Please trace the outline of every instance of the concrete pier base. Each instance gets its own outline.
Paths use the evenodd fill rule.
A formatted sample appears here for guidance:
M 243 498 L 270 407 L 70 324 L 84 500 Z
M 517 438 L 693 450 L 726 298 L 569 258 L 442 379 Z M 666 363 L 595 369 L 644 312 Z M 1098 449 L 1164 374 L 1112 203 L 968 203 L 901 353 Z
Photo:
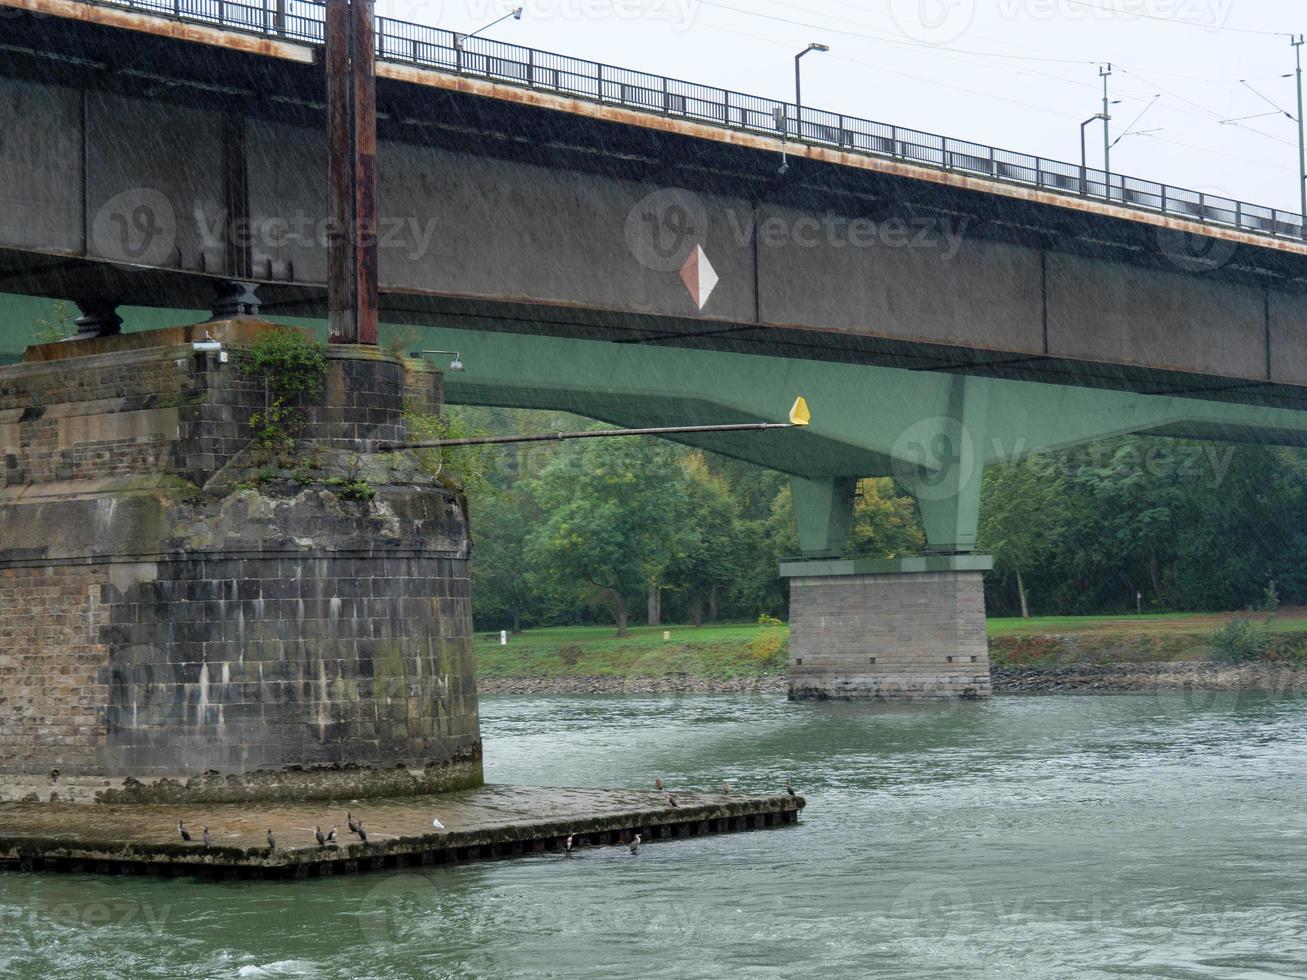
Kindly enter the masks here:
M 859 559 L 798 560 L 781 564 L 781 575 L 790 578 L 790 699 L 910 700 L 987 698 L 991 693 L 985 624 L 983 573 L 993 565 L 988 555 L 950 555 L 881 560 Z
M 666 792 L 523 787 L 488 785 L 476 789 L 431 795 L 362 800 L 265 802 L 197 805 L 92 805 L 0 803 L 0 869 L 118 874 L 182 875 L 221 880 L 230 878 L 301 879 L 367 871 L 465 862 L 546 852 L 560 853 L 569 834 L 577 853 L 596 847 L 628 844 L 637 832 L 645 843 L 795 824 L 806 802 L 802 796 L 731 795 L 676 791 L 679 807 L 669 807 Z M 314 827 L 327 831 L 337 826 L 338 842 L 319 847 L 314 841 Z M 366 843 L 346 828 L 346 811 L 365 822 Z M 183 843 L 176 829 L 179 818 L 185 821 L 195 840 Z M 203 826 L 209 826 L 213 844 L 206 849 L 200 840 Z M 265 834 L 270 827 L 279 846 L 269 849 Z M 445 828 L 433 827 L 435 817 Z

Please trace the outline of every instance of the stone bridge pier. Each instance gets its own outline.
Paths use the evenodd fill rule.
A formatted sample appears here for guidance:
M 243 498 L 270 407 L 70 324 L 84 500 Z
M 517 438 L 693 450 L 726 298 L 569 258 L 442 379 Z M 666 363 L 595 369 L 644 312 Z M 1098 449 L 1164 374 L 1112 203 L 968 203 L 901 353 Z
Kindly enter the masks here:
M 29 348 L 26 362 L 0 372 L 0 799 L 179 802 L 391 796 L 481 785 L 482 772 L 467 569 L 470 545 L 462 498 L 412 463 L 376 451 L 379 442 L 404 441 L 406 402 L 420 413 L 438 410 L 440 375 L 420 365 L 359 346 L 327 347 L 322 398 L 305 405 L 301 439 L 272 456 L 257 444 L 251 418 L 268 410 L 265 385 L 247 369 L 246 350 L 270 324 L 242 318 Z M 223 345 L 195 346 L 208 333 Z

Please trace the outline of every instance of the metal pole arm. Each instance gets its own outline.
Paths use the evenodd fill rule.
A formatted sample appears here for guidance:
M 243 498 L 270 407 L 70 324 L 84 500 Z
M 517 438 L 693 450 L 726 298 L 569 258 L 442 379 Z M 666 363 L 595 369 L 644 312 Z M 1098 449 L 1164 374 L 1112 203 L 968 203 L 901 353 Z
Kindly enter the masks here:
M 383 443 L 378 447 L 382 452 L 410 449 L 440 448 L 534 442 L 551 442 L 575 439 L 586 439 L 637 436 L 656 436 L 673 434 L 752 431 L 796 428 L 800 423 L 772 423 L 762 422 L 712 425 L 655 427 L 548 433 L 517 436 L 498 436 L 474 437 L 399 444 Z

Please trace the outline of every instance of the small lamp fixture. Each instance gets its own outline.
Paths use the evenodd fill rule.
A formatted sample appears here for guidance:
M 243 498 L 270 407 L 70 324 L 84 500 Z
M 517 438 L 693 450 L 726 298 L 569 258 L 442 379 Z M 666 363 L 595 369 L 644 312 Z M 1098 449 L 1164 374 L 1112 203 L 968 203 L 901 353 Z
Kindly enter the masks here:
M 465 367 L 459 352 L 447 350 L 416 350 L 409 353 L 411 357 L 417 359 L 429 354 L 452 354 L 453 358 L 449 365 L 449 370 L 458 372 L 463 371 Z

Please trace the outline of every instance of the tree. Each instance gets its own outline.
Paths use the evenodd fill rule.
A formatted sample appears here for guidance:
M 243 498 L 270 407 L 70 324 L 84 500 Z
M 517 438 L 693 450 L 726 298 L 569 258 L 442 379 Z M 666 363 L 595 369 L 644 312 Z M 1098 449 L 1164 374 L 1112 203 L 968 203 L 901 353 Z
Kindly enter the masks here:
M 994 465 L 986 469 L 983 477 L 978 546 L 994 555 L 996 571 L 1014 574 L 1022 618 L 1029 618 L 1029 601 L 1025 573 L 1046 561 L 1058 546 L 1067 515 L 1065 503 L 1065 480 L 1057 468 L 1057 461 L 1042 457 L 1033 457 L 1014 462 Z
M 619 635 L 628 633 L 630 604 L 663 582 L 666 570 L 698 544 L 699 531 L 690 520 L 687 505 L 687 477 L 675 450 L 665 444 L 626 439 L 591 443 L 550 463 L 529 489 L 542 517 L 527 537 L 525 553 L 538 585 L 576 591 L 579 597 L 600 597 L 610 605 Z
M 726 478 L 712 471 L 702 453 L 691 453 L 685 459 L 685 517 L 698 531 L 694 541 L 672 560 L 665 572 L 666 585 L 688 594 L 688 612 L 691 624 L 702 625 L 706 600 L 712 619 L 716 615 L 717 597 L 738 580 L 741 570 L 739 520 Z
M 917 518 L 913 498 L 899 491 L 891 477 L 862 479 L 859 485 L 859 493 L 854 503 L 849 545 L 851 553 L 862 556 L 895 557 L 906 554 L 920 553 L 925 543 L 924 533 Z

